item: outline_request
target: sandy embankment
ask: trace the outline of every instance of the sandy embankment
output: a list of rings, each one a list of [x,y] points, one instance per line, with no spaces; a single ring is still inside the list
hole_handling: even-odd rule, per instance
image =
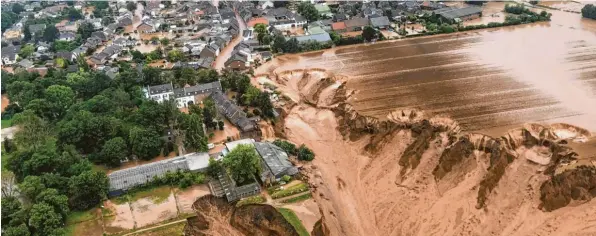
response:
[[[387,117],[393,122],[378,121],[373,118],[359,117],[356,112],[345,112],[347,106],[340,107],[346,96],[337,94],[339,85],[320,78],[331,77],[318,70],[309,74],[297,69],[285,72],[273,66],[262,70],[254,81],[266,81],[274,84],[297,104],[287,111],[284,131],[288,139],[299,144],[304,143],[315,151],[317,157],[306,169],[315,199],[323,215],[324,228],[334,235],[541,235],[596,234],[596,201],[577,201],[551,212],[545,212],[539,209],[542,184],[549,179],[547,167],[530,161],[534,160],[552,166],[559,163],[559,158],[543,158],[555,155],[541,145],[548,139],[525,136],[527,129],[513,130],[503,139],[494,139],[485,135],[459,134],[457,123],[445,117],[431,118],[430,125],[420,125],[422,114],[416,111],[399,111]],[[464,137],[472,142],[470,146],[474,151],[462,158],[450,152],[444,154],[455,142],[454,137]],[[554,129],[565,140],[582,139],[580,132],[572,133]],[[434,173],[439,164],[448,171],[439,177]],[[523,146],[531,141],[533,146],[528,149]],[[353,132],[356,126],[360,132]]]

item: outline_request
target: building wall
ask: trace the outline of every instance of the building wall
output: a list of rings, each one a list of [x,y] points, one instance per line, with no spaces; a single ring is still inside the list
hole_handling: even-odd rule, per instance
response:
[[[176,98],[177,106],[179,108],[187,107],[190,101],[191,102],[195,102],[194,96],[184,96],[186,97],[182,97]]]

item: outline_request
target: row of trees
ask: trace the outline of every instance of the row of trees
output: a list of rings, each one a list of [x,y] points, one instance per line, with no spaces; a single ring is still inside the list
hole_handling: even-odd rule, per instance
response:
[[[287,153],[290,155],[296,156],[300,160],[307,161],[311,161],[315,158],[314,152],[307,147],[303,144],[299,147],[297,148],[295,144],[289,142],[284,140],[283,140],[278,139],[273,142],[273,144],[281,148]]]
[[[224,71],[221,77],[222,86],[225,90],[229,89],[237,93],[236,98],[237,103],[241,105],[250,106],[258,108],[258,110],[256,109],[252,112],[257,112],[259,113],[254,115],[263,115],[264,117],[271,118],[273,117],[273,106],[269,98],[270,94],[267,92],[263,92],[257,88],[253,86],[250,82],[250,77],[246,74],[235,71]]]

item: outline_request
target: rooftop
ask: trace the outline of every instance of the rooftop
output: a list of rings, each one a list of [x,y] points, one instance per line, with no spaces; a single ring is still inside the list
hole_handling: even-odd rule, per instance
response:
[[[443,8],[433,11],[433,13],[440,15],[448,19],[452,19],[459,18],[476,14],[482,13],[482,8],[477,6],[467,6],[469,7],[459,8]]]

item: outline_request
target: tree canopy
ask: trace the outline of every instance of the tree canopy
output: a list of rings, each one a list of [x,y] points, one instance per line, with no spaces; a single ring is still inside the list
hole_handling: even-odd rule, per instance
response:
[[[592,19],[596,19],[596,6],[592,4],[587,4],[582,8],[581,12],[583,17]]]
[[[244,183],[248,183],[253,181],[254,175],[261,171],[260,158],[257,153],[254,147],[250,145],[238,145],[229,153],[225,156],[222,163],[224,167],[228,170],[233,179],[240,185]]]
[[[318,12],[314,5],[309,2],[302,2],[298,5],[298,9],[297,10],[299,14],[303,16],[310,22],[317,21],[319,18],[320,17]]]

